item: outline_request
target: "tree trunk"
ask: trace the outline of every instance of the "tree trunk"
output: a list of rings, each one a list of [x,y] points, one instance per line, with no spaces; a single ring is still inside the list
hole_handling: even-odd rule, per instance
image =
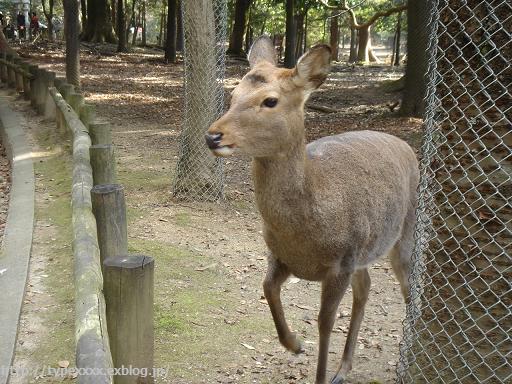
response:
[[[306,9],[304,17],[304,23],[303,42],[303,52],[306,52],[308,47],[307,37],[308,27],[308,13],[309,9]]]
[[[86,0],[80,0],[81,20],[81,30],[84,31],[87,29],[87,5]]]
[[[53,41],[53,18],[54,0],[49,0],[49,8],[48,12],[46,11],[45,0],[42,0],[41,2],[43,10],[44,16],[45,16],[48,28],[48,37],[49,41]]]
[[[183,52],[184,43],[183,22],[182,4],[182,0],[178,0],[177,17],[177,23],[176,44],[176,50],[180,52]]]
[[[364,27],[358,28],[359,41],[357,55],[357,61],[365,63],[369,62],[369,58],[370,38],[370,25]]]
[[[126,21],[124,9],[124,0],[117,0],[117,25],[118,43],[117,52],[127,52],[127,37],[125,32],[126,28]]]
[[[285,67],[289,68],[293,68],[296,63],[295,50],[295,42],[296,38],[295,33],[296,31],[294,23],[294,0],[286,0],[286,25],[285,48],[285,58],[284,63]]]
[[[64,24],[66,43],[66,78],[67,82],[74,85],[76,89],[80,89],[80,68],[79,49],[80,45],[79,34],[79,0],[63,0],[64,12]]]
[[[166,62],[176,62],[176,19],[177,5],[176,0],[168,0],[167,30],[166,44],[165,57]]]
[[[117,42],[115,37],[111,20],[111,15],[109,2],[106,0],[87,0],[87,27],[83,36],[84,40],[92,42],[105,43],[103,42],[115,43]]]
[[[247,11],[250,6],[251,0],[236,0],[235,8],[234,23],[227,52],[227,54],[235,56],[240,56],[245,57],[246,55],[243,49],[244,37],[244,33],[246,25],[246,17]]]
[[[145,47],[147,43],[147,29],[146,10],[146,0],[142,0],[142,46],[144,46]]]
[[[338,61],[339,51],[339,17],[337,16],[330,19],[330,38],[331,56],[333,61]],[[336,15],[340,11],[336,10],[332,10],[331,16]]]
[[[159,33],[157,41],[157,43],[159,47],[166,46],[163,44],[164,38],[164,32],[166,37],[167,35],[167,31],[166,12],[164,11],[168,10],[165,0],[163,0],[163,9],[161,13],[160,14],[159,29]]]
[[[254,33],[253,28],[252,29],[248,23],[245,37],[245,51],[248,53],[252,45]]]
[[[253,28],[251,27],[252,19],[252,9],[253,8],[249,7],[249,13],[247,18],[245,36],[245,43],[244,41],[245,47],[245,52],[249,52],[250,49],[252,45],[253,32]]]
[[[427,67],[427,58],[426,54],[428,34],[427,17],[424,16],[429,12],[426,0],[420,1],[409,1],[409,5],[407,11],[407,34],[408,38],[407,45],[407,63],[405,77],[405,84],[403,97],[399,113],[403,116],[409,116],[422,117],[425,109],[424,98],[426,90],[426,82],[425,75]]]
[[[111,0],[111,5],[110,3],[109,7],[111,14],[111,19],[113,26],[117,26],[117,17],[116,12],[117,14],[116,1],[118,0]]]
[[[349,63],[355,63],[357,60],[358,34],[356,29],[352,27],[351,26],[350,32],[351,30],[350,37],[350,44]]]
[[[131,45],[134,46],[136,42],[137,33],[138,27],[138,23],[136,15],[136,6],[137,0],[133,0],[132,5],[132,14],[133,28],[134,28],[132,36],[132,40]]]
[[[395,43],[394,52],[394,62],[392,62],[392,65],[396,66],[400,66],[400,54],[401,34],[401,24],[402,12],[400,12],[398,16],[396,31],[396,35],[394,43]]]
[[[304,25],[304,14],[300,13],[299,13],[295,15],[296,37],[296,42],[295,57],[297,58],[301,56],[302,54],[303,35]]]
[[[184,1],[184,31],[186,36],[185,81],[187,99],[184,118],[185,124],[181,138],[180,151],[174,184],[174,194],[187,198],[208,196],[217,200],[222,194],[222,184],[220,180],[220,162],[212,156],[204,141],[204,135],[211,123],[217,119],[220,111],[215,95],[222,91],[222,85],[217,80],[217,56],[216,39],[214,13],[211,0]]]

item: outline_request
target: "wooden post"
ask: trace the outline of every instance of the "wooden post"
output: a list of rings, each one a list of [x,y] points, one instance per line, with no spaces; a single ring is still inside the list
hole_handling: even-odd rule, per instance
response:
[[[43,89],[44,97],[43,102],[40,107],[41,108],[40,113],[44,114],[45,118],[54,119],[56,112],[56,108],[54,100],[49,92],[49,88],[54,86],[54,81],[56,76],[55,72],[49,71],[45,71],[43,82],[44,86],[44,91]]]
[[[23,77],[23,95],[25,100],[29,100],[30,98],[30,80],[28,77],[24,76]],[[22,65],[22,69],[26,72],[29,73],[29,66],[27,63],[23,63]]]
[[[1,52],[0,55],[0,78],[3,83],[7,83],[8,75],[6,62],[5,64],[4,60],[6,60],[6,54],[5,52]]]
[[[91,138],[92,145],[105,144],[112,144],[111,133],[111,128],[110,123],[106,122],[94,122],[89,125],[89,134]]]
[[[91,197],[93,213],[96,218],[96,222],[101,261],[121,255],[127,255],[127,229],[126,210],[123,186],[118,184],[104,184],[94,186],[91,190]]]
[[[54,82],[54,86],[59,90],[61,86],[65,83],[66,83],[66,79],[63,77],[55,77]]]
[[[19,68],[15,69],[15,78],[16,90],[19,94],[23,92],[23,76],[20,71],[18,70],[23,68],[21,67],[22,63],[22,59],[20,58],[14,58],[13,63],[14,64]]]
[[[113,361],[115,368],[126,367],[132,367],[132,374],[138,369],[146,375],[118,375],[114,377],[114,384],[147,384],[154,383],[153,371],[154,363],[154,327],[153,323],[154,269],[154,258],[142,255],[120,256],[104,260],[104,288],[107,318],[107,325]]]
[[[34,108],[36,105],[36,95],[37,91],[36,90],[38,86],[38,66],[36,65],[29,65],[29,71],[33,77],[30,80],[30,91],[31,89],[30,96],[31,104]]]
[[[8,86],[14,88],[15,88],[16,84],[16,75],[14,69],[11,65],[9,65],[8,68]],[[9,64],[14,64],[13,63],[14,59],[13,55],[9,54],[7,54],[7,60]]]
[[[62,84],[58,89],[63,98],[67,101],[70,94],[73,93],[74,93],[74,86],[71,84],[66,83],[62,83]]]
[[[84,103],[84,96],[78,93],[70,93],[69,95],[68,93],[66,100],[68,103],[73,109],[79,117],[80,111]]]
[[[90,146],[90,159],[93,175],[94,185],[105,184],[115,184],[117,181],[114,146],[110,144],[100,144]]]
[[[40,114],[44,113],[44,108],[46,101],[47,85],[47,71],[44,69],[38,69],[37,74],[38,78],[36,82],[35,93],[35,103],[34,107]]]
[[[95,108],[93,105],[89,104],[84,104],[81,109],[79,115],[81,120],[85,126],[89,129],[91,122],[94,121],[95,117]]]

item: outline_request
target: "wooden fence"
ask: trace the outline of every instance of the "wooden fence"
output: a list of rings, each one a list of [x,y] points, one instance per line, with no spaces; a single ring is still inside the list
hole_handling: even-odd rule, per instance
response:
[[[72,211],[75,299],[75,321],[76,365],[79,384],[126,384],[153,383],[153,280],[154,262],[152,258],[144,255],[127,255],[126,212],[123,186],[116,184],[115,159],[109,124],[96,121],[93,106],[85,103],[83,96],[62,78],[56,77],[55,73],[25,62],[14,54],[0,51],[0,80],[28,100],[38,113],[56,121],[56,128],[61,136],[71,136],[73,161],[71,197]]]

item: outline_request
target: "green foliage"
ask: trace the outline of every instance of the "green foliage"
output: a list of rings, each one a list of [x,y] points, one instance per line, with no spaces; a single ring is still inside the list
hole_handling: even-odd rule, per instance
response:
[[[285,0],[252,0],[248,20],[256,36],[263,32],[269,35],[285,35]],[[329,38],[329,20],[332,10],[328,9],[319,0],[295,0],[295,13],[307,13],[307,38],[309,45],[321,42],[327,42]],[[354,11],[358,22],[363,23],[369,20],[376,12],[383,11],[403,3],[396,0],[369,0],[361,4],[360,0],[348,0],[347,4],[351,7],[355,6]],[[372,33],[386,39],[394,34],[398,15],[392,15],[388,17],[379,18],[372,28]],[[348,13],[343,13],[340,17],[340,23],[341,33],[346,35],[350,33]],[[231,26],[236,0],[228,0],[229,26]],[[402,14],[402,27],[405,31],[404,21],[406,17]],[[338,5],[340,1],[332,1],[328,4]]]

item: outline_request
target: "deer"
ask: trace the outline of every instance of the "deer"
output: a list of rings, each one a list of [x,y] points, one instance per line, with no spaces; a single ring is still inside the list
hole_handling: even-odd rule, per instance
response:
[[[304,105],[310,94],[326,80],[330,69],[331,51],[327,45],[316,45],[303,55],[292,69],[277,67],[275,50],[270,39],[264,35],[255,41],[248,55],[250,70],[232,91],[229,109],[207,129],[206,144],[215,156],[226,157],[238,152],[252,156],[252,174],[256,204],[263,220],[263,236],[269,250],[267,271],[263,284],[264,295],[268,303],[280,343],[292,353],[304,352],[303,345],[287,325],[280,296],[282,284],[292,275],[304,280],[321,282],[321,295],[318,319],[319,342],[315,384],[325,384],[330,337],[340,302],[350,284],[352,288],[353,301],[349,329],[341,361],[330,384],[343,383],[352,367],[354,353],[370,290],[369,265],[387,254],[406,302],[409,294],[409,280],[415,220],[416,190],[419,179],[418,163],[414,150],[404,141],[392,135],[375,131],[354,131],[321,138],[305,145]]]

